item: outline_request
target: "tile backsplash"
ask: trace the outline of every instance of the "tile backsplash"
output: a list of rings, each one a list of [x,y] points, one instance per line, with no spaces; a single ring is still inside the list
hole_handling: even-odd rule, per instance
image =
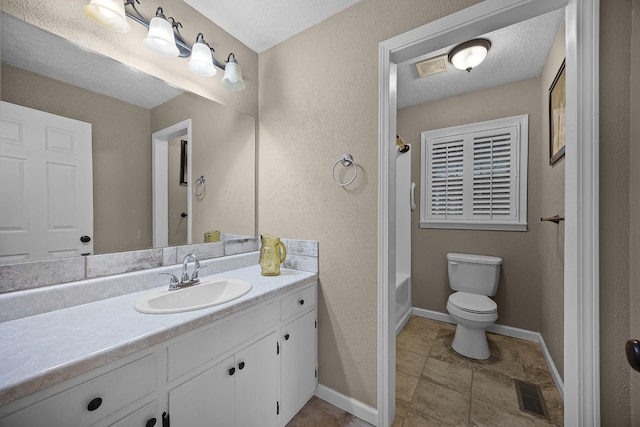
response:
[[[250,237],[211,243],[127,252],[17,264],[0,265],[0,323],[11,320],[75,306],[130,293],[154,288],[164,283],[157,275],[165,271],[179,276],[183,254],[194,253],[206,269],[202,275],[214,274],[258,264],[259,255],[259,239]],[[287,249],[287,257],[282,267],[292,269],[319,273],[318,241],[282,239]]]
[[[200,260],[204,260],[259,250],[259,242],[257,237],[224,236],[220,242],[207,243],[152,249],[69,258],[44,260],[25,263],[9,264],[0,265],[0,294],[43,287],[82,280],[138,271],[178,264],[187,253],[194,253]]]

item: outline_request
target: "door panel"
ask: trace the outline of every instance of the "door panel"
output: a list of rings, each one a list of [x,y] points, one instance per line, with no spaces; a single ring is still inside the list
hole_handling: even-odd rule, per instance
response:
[[[0,197],[3,202],[0,206],[0,262],[14,262],[93,253],[93,241],[81,242],[80,236],[93,236],[92,155],[91,124],[0,101]]]

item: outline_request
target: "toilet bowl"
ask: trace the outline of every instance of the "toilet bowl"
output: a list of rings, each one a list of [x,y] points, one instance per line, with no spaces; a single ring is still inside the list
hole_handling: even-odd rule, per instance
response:
[[[464,356],[475,359],[489,359],[490,351],[484,330],[492,325],[498,318],[497,305],[489,296],[495,295],[498,283],[500,266],[502,262],[501,258],[489,256],[451,253],[447,255],[450,286],[455,292],[449,296],[446,307],[449,313],[456,323],[456,332],[452,344],[453,349],[458,353]]]
[[[447,304],[447,310],[457,324],[456,331],[452,345],[453,349],[458,353],[467,357],[475,359],[486,359],[490,357],[490,351],[485,334],[485,329],[492,325],[498,319],[497,308],[497,304],[489,298],[484,296],[460,292],[456,292],[449,297]],[[459,297],[464,297],[465,301],[462,304]]]

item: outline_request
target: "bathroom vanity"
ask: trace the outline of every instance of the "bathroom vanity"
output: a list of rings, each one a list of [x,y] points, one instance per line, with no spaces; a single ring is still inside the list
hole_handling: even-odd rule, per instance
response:
[[[150,291],[146,290],[25,318],[0,323],[0,336],[4,338],[0,351],[0,427],[37,426],[147,426],[284,426],[314,393],[317,382],[317,273],[285,269],[276,277],[262,277],[258,265],[218,274],[248,281],[254,286],[247,294],[231,302],[200,310],[171,314],[143,314],[134,310],[135,302]]]

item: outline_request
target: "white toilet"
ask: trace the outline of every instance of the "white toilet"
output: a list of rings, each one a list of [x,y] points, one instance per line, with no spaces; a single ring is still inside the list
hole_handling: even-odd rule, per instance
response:
[[[495,295],[497,290],[502,259],[498,257],[480,255],[453,253],[448,253],[447,257],[449,282],[452,290],[456,291],[448,297],[447,310],[457,324],[456,331],[452,346],[455,351],[464,356],[475,359],[487,359],[491,356],[485,333],[485,329],[492,325],[498,319],[497,304],[489,297]]]

